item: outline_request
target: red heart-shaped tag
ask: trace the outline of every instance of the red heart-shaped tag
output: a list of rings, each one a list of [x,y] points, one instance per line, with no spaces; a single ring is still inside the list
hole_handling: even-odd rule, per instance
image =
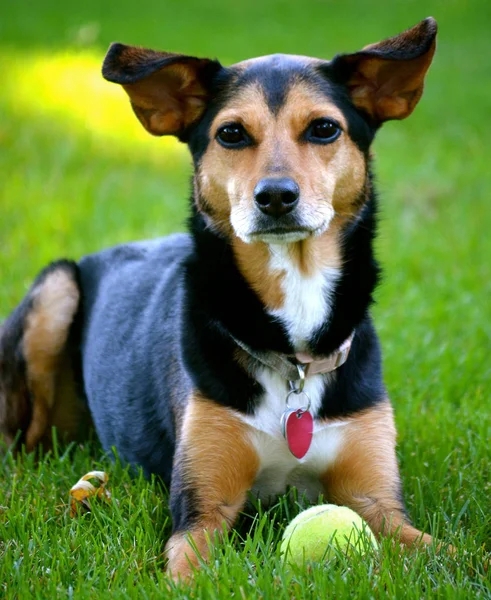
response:
[[[307,410],[298,409],[286,412],[283,417],[283,433],[288,445],[289,449],[294,456],[299,459],[303,458],[306,454],[311,446],[313,435],[313,418],[311,413]]]

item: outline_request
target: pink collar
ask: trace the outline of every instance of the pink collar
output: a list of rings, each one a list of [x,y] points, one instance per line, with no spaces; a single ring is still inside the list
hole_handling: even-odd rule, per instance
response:
[[[305,374],[306,376],[310,375],[323,374],[333,371],[345,363],[348,357],[354,336],[354,331],[343,343],[339,348],[327,357],[323,358],[315,358],[308,353],[298,352],[295,355],[296,360],[303,365],[305,365]]]
[[[256,351],[246,345],[236,338],[233,338],[237,345],[245,351],[252,357],[266,366],[277,372],[288,381],[293,382],[299,380],[299,368],[303,371],[304,377],[319,374],[326,374],[335,370],[345,363],[349,354],[354,336],[354,331],[343,343],[341,346],[327,357],[314,357],[308,353],[298,352],[294,356],[282,354],[281,353]]]

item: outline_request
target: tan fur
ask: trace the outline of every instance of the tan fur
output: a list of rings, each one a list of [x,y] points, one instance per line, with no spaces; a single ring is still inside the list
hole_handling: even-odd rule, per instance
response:
[[[32,400],[32,418],[26,433],[26,447],[30,452],[43,436],[49,424],[49,416],[55,402],[55,389],[57,373],[68,336],[69,329],[79,302],[79,293],[76,283],[61,270],[49,274],[39,287],[33,291],[33,307],[27,317],[23,342],[23,351],[26,363],[28,385]]]
[[[247,244],[238,238],[234,237],[231,242],[238,266],[242,274],[259,297],[268,310],[274,310],[282,307],[284,299],[284,294],[281,287],[282,273],[271,273],[269,265],[270,259],[270,254],[267,244],[260,242],[253,244]]]
[[[347,427],[342,447],[337,461],[322,477],[326,495],[334,503],[350,507],[362,516],[377,536],[393,534],[404,544],[410,546],[416,543],[432,544],[432,537],[422,533],[408,523],[400,497],[400,480],[395,449],[396,443],[396,434],[392,408],[388,400],[355,416]]]
[[[290,256],[299,268],[299,270],[305,277],[312,276],[318,271],[327,268],[341,268],[340,237],[343,227],[345,223],[345,219],[335,215],[329,227],[329,230],[317,237],[312,237],[290,245]]]
[[[224,526],[230,528],[244,504],[247,490],[251,489],[259,464],[259,460],[249,441],[249,427],[230,410],[197,395],[189,400],[182,425],[177,461],[182,461],[185,485],[192,487],[196,495],[198,509],[200,516],[198,524],[186,534],[191,536],[200,555],[205,559],[208,553],[207,541],[216,531],[219,535]],[[172,536],[166,547],[169,568],[174,578],[181,577],[186,578],[191,572],[191,565],[197,566],[198,559],[187,539],[181,532]]]

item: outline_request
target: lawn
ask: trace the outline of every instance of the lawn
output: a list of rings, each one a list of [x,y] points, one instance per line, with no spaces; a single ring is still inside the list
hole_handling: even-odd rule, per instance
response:
[[[306,569],[289,569],[283,564],[276,545],[284,527],[302,505],[301,499],[283,497],[274,508],[243,517],[238,531],[216,550],[210,565],[197,578],[195,588],[168,589],[161,554],[171,526],[165,495],[155,483],[130,477],[123,468],[104,457],[97,442],[59,448],[35,462],[32,456],[4,457],[0,469],[0,598],[149,598],[153,597],[198,598],[491,598],[491,583],[482,566],[491,549],[491,479],[489,444],[491,437],[491,265],[490,154],[491,79],[489,75],[489,33],[491,6],[487,0],[334,2],[317,0],[181,1],[63,3],[20,0],[0,5],[0,321],[22,297],[34,275],[47,262],[60,256],[75,257],[118,242],[157,236],[184,228],[191,165],[185,149],[172,140],[150,138],[139,127],[121,90],[103,81],[99,73],[104,52],[111,40],[218,58],[227,64],[254,55],[281,51],[329,58],[336,52],[349,51],[396,33],[432,13],[440,23],[439,47],[421,103],[408,121],[387,124],[376,139],[376,166],[382,206],[378,254],[385,270],[374,313],[384,352],[385,379],[396,410],[400,459],[408,511],[418,527],[458,547],[456,557],[436,557],[432,550],[412,556],[397,553],[386,543],[374,557]],[[108,471],[113,503],[95,503],[92,512],[71,520],[68,514],[68,490],[83,473],[94,468]]]

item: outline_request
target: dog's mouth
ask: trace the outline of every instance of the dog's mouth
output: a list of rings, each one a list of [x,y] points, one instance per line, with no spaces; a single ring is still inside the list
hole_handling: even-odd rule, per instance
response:
[[[299,227],[275,227],[257,230],[249,234],[250,241],[253,242],[280,243],[280,244],[297,242],[305,239],[314,234],[314,231],[305,227],[297,226]]]
[[[288,244],[319,236],[326,231],[331,220],[330,218],[319,219],[319,215],[315,215],[316,218],[309,217],[309,215],[302,215],[296,212],[274,218],[256,214],[251,221],[250,216],[246,213],[237,212],[236,215],[232,214],[232,225],[236,234],[247,244],[261,242],[269,244]]]

